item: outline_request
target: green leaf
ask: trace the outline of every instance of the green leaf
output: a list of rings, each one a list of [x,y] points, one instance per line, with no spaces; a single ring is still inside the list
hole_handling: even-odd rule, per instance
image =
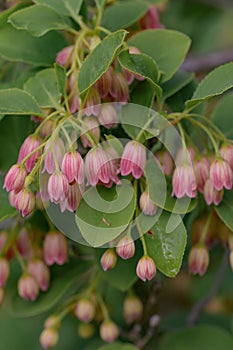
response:
[[[97,188],[91,188],[85,192],[76,214],[76,222],[84,239],[93,247],[98,247],[102,246],[116,238],[118,236],[125,230],[132,218],[135,208],[135,200],[134,191],[127,181],[123,180],[121,185],[108,189],[102,186],[97,186]]]
[[[152,107],[154,101],[155,95],[155,90],[151,84],[148,81],[144,80],[146,81],[142,81],[138,82],[131,93],[131,102],[135,104],[144,106],[150,108]],[[143,95],[142,93],[143,90]]]
[[[124,343],[117,342],[115,343],[111,343],[113,344],[106,345],[97,349],[98,350],[136,350],[138,349],[134,346],[130,344],[128,344],[128,345]]]
[[[97,255],[99,269],[103,277],[110,285],[123,292],[128,290],[138,279],[136,272],[137,263],[143,254],[141,244],[139,241],[135,241],[136,247],[135,255],[131,259],[125,260],[118,258],[116,265],[113,270],[103,271],[103,270],[100,264],[100,259],[105,250],[101,249],[96,250],[96,257]],[[127,273],[122,273],[122,271],[127,271]]]
[[[119,56],[119,61],[122,67],[133,73],[140,75],[147,79],[152,85],[155,90],[157,96],[157,100],[161,98],[162,94],[162,90],[160,86],[157,84],[159,76],[159,74],[157,66],[154,60],[149,56],[145,54],[134,54],[130,55],[128,50],[124,50]]]
[[[127,32],[124,30],[120,30],[111,34],[104,38],[102,42],[88,55],[86,59],[81,66],[80,71],[78,77],[78,85],[81,96],[105,73],[111,64],[118,50],[121,46],[123,42]]]
[[[150,198],[155,204],[161,208],[173,213],[180,214],[185,214],[193,210],[197,206],[197,201],[194,199],[191,200],[190,198],[186,197],[179,199],[172,197],[172,185],[170,180],[164,176],[163,172],[161,168],[154,159],[150,159],[147,163],[145,171],[145,175],[147,179],[148,189],[149,194]]]
[[[202,102],[207,100],[211,98],[222,94],[233,87],[233,62],[222,65],[215,69],[206,76],[201,82],[198,86],[191,100],[186,102],[186,106],[188,109],[196,106]]]
[[[60,14],[63,15],[72,17],[72,14],[79,14],[83,1],[83,0],[38,0],[34,0],[35,3],[42,5],[46,5],[54,10]]]
[[[153,258],[158,269],[164,274],[169,277],[175,277],[178,273],[180,269],[187,241],[187,236],[186,229],[184,225],[179,216],[175,214],[171,214],[163,211],[161,215],[151,230],[154,234],[152,235],[145,234],[145,239],[149,256]],[[174,222],[176,227],[172,232],[169,227],[169,223]],[[177,227],[177,222],[179,223]]]
[[[97,7],[99,10],[99,11],[103,11],[106,1],[107,0],[95,0]]]
[[[44,108],[53,107],[57,106],[61,96],[58,86],[56,73],[54,68],[49,68],[38,72],[38,73],[29,79],[24,85],[24,89],[33,96],[36,100],[40,107]]]
[[[172,78],[163,84],[162,83],[163,96],[164,100],[174,95],[175,94],[190,83],[193,79],[194,78],[193,74],[183,71],[179,71],[175,73],[175,74]]]
[[[155,30],[149,30],[143,31],[135,35],[128,40],[128,44],[137,47],[143,53],[147,54],[153,58],[162,74],[162,83],[168,80],[172,77],[182,64],[187,53],[190,45],[190,41],[189,37],[182,33],[171,30],[157,29]]]
[[[69,28],[70,24],[68,18],[65,18],[60,15],[49,6],[39,5],[34,5],[20,10],[14,13],[9,17],[8,22],[12,24],[16,29],[25,30],[31,33],[32,35],[40,37],[52,30],[63,30]]]
[[[58,65],[60,64],[55,64],[55,70],[57,82],[60,94],[63,96],[67,95],[66,94],[66,72],[63,66]]]
[[[80,261],[75,258],[68,263],[62,266],[57,266],[52,269],[52,273],[51,284],[49,290],[45,293],[41,293],[36,301],[32,303],[26,301],[19,297],[18,293],[16,291],[12,301],[12,310],[16,317],[29,317],[37,315],[46,311],[54,307],[68,290],[78,279],[90,266],[89,263]]]
[[[19,149],[22,144],[24,140],[33,130],[34,123],[30,119],[29,117],[23,116],[6,116],[0,123],[0,148],[5,151],[0,153],[0,170],[6,172],[12,164],[17,162],[18,155]]]
[[[222,201],[219,206],[216,206],[215,209],[217,212],[222,221],[229,227],[229,229],[233,231],[233,192],[232,190],[230,191],[225,191],[225,193]]]
[[[158,113],[153,110],[146,108],[146,107],[134,104],[128,104],[123,106],[121,112],[120,121],[121,119],[121,124],[126,133],[133,139],[136,139],[141,134],[140,140],[143,144],[147,138],[148,139],[158,136],[159,132],[158,128],[156,128],[156,121],[159,117]]]
[[[186,85],[180,90],[170,97],[169,96],[166,100],[166,103],[172,111],[177,112],[181,112],[185,109],[185,105],[186,101],[190,99],[192,96],[197,86],[197,82],[193,79],[191,82]]]
[[[148,9],[148,5],[147,4],[137,0],[124,0],[106,8],[103,15],[102,26],[112,31],[114,31],[123,28],[127,28],[141,18],[145,14]]]
[[[233,93],[230,93],[225,96],[222,97],[222,98],[217,106],[214,111],[211,119],[214,124],[223,132],[228,139],[233,139],[233,134],[232,115],[233,97]]]
[[[3,188],[4,179],[3,176],[0,176],[0,204],[1,202],[0,211],[0,222],[10,217],[12,217],[16,215],[17,213],[17,211],[10,205],[8,197],[8,193]]]
[[[26,115],[24,114],[43,116],[43,113],[39,107],[39,106],[35,100],[30,94],[25,91],[19,89],[13,88],[15,89],[4,89],[0,90],[0,114],[8,114]]]
[[[198,349],[205,350],[233,349],[233,339],[232,334],[225,331],[220,328],[202,325],[190,328],[187,328],[176,331],[171,332],[166,334],[162,339],[159,345],[158,350],[169,350],[167,349],[178,350],[184,349],[187,350],[194,350]]]
[[[79,14],[79,12],[80,12],[83,1],[84,0],[62,0],[71,17],[73,17],[73,14]]]
[[[52,32],[47,34],[40,38],[33,37],[32,35],[25,31],[19,31],[12,27],[12,25],[7,23],[8,16],[12,13],[12,10],[3,13],[0,17],[0,56],[7,60],[12,61],[18,61],[33,64],[39,66],[50,66],[55,60],[57,52],[67,45],[67,42],[63,35],[56,32]]]

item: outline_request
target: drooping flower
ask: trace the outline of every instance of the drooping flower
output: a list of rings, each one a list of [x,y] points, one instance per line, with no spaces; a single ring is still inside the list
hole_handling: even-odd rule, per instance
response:
[[[223,145],[222,145],[219,151],[220,151],[220,154],[222,158],[223,159],[227,162],[228,162],[233,172],[233,145],[229,144],[225,144]]]
[[[75,46],[71,45],[64,48],[60,51],[58,53],[56,58],[56,62],[61,65],[64,66],[65,66],[71,62],[72,50],[73,52],[74,47]]]
[[[13,191],[18,192],[23,188],[27,174],[27,173],[23,165],[18,164],[14,164],[9,170],[6,175],[5,177],[3,189],[4,187],[8,192]]]
[[[29,154],[33,152],[33,153],[25,162],[25,166],[28,172],[30,173],[32,170],[37,160],[41,153],[41,151],[39,148],[36,152],[35,150],[41,145],[41,139],[34,135],[29,135],[25,140],[22,145],[20,149],[17,163],[21,163]]]
[[[59,265],[63,265],[67,260],[68,256],[68,248],[66,238],[59,232],[51,232],[46,235],[44,242],[43,249],[43,253],[44,259],[47,265],[50,266],[54,264],[55,263]]]
[[[166,150],[161,150],[157,152],[156,151],[155,157],[158,159],[159,163],[160,164],[165,175],[170,176],[171,176],[173,171],[174,165],[173,160],[170,153]]]
[[[27,265],[27,270],[32,277],[34,278],[38,285],[41,290],[45,292],[46,291],[48,290],[50,277],[50,272],[48,268],[44,262],[42,260],[38,259],[34,259],[34,260],[29,261]]]
[[[99,147],[97,147],[92,149],[87,153],[85,161],[85,171],[88,185],[95,186],[100,182],[104,184],[108,184],[113,182],[119,185],[120,181],[115,170],[116,170],[114,164],[111,159],[108,152]]]
[[[127,103],[129,99],[129,87],[123,73],[117,72],[113,73],[112,82],[110,93],[112,97],[117,101],[115,102]]]
[[[26,300],[30,301],[34,301],[37,297],[39,293],[39,287],[37,283],[33,277],[27,274],[25,274],[21,276],[18,282],[18,292],[20,296],[21,297]]]
[[[101,125],[103,125],[105,128],[110,129],[116,127],[118,123],[118,118],[116,110],[112,104],[103,104],[101,108],[101,111],[98,117],[98,119]]]
[[[124,317],[126,321],[127,324],[130,324],[138,320],[139,320],[142,315],[143,309],[143,305],[141,301],[137,296],[133,295],[130,295],[125,298],[123,306],[124,313]]]
[[[150,6],[150,7],[144,16],[139,22],[142,29],[157,29],[165,27],[160,23],[159,15],[158,11],[155,6]]]
[[[142,144],[138,142],[133,140],[133,141],[128,142],[125,147],[123,152],[120,164],[120,170],[122,175],[125,176],[130,174],[131,173],[137,179],[139,179],[143,174],[146,164],[146,149]]]
[[[101,77],[95,84],[95,86],[97,89],[101,98],[105,98],[109,93],[111,88],[112,82],[112,76],[113,72],[112,71],[112,67],[109,67],[109,68]]]
[[[192,198],[196,197],[197,193],[197,185],[195,176],[193,168],[189,165],[188,164],[184,164],[176,167],[174,173],[173,172],[172,185],[173,187],[172,196],[176,196],[177,198],[181,198],[185,196],[185,195],[191,198]]]
[[[204,191],[203,193],[206,203],[209,205],[213,204],[217,206],[218,205],[219,205],[222,200],[224,192],[223,190],[219,191],[216,190],[213,186],[210,180],[211,179],[207,179],[207,180],[204,187]]]
[[[60,201],[64,201],[68,192],[68,181],[65,175],[64,174],[55,172],[57,173],[52,174],[49,179],[48,182],[48,192],[50,201],[55,203],[59,203]]]
[[[41,346],[45,349],[48,349],[53,347],[58,343],[59,335],[58,331],[54,328],[45,328],[42,332],[40,336],[40,342]]]
[[[72,184],[75,180],[78,184],[82,184],[84,181],[84,163],[82,158],[79,152],[75,151],[76,152],[69,152],[65,153],[62,163],[62,167],[61,165],[62,172],[66,177],[69,183],[70,184]]]
[[[36,201],[34,193],[32,192],[28,189],[22,189],[22,190],[18,192],[15,196],[15,205],[16,209],[20,212],[23,217],[27,216],[30,214],[31,214],[35,207]]]
[[[97,116],[98,116],[100,112],[101,108],[101,99],[98,91],[95,87],[91,87],[88,93],[85,106],[85,114],[88,116],[92,116],[90,115]]]
[[[189,269],[192,274],[198,274],[202,276],[204,275],[208,267],[209,263],[209,253],[207,248],[203,245],[197,245],[193,246],[190,252],[189,257],[188,264],[189,262]]]
[[[208,178],[209,178],[210,166],[210,162],[208,158],[204,157],[201,158],[196,160],[194,164],[194,170],[196,178],[197,185],[197,189],[201,192],[203,193],[205,184]]]
[[[211,164],[210,169],[210,175],[209,173],[211,183],[216,190],[220,191],[224,188],[228,189],[229,191],[232,187],[233,181],[233,174],[230,166],[229,163],[224,160],[220,159],[217,159]]]

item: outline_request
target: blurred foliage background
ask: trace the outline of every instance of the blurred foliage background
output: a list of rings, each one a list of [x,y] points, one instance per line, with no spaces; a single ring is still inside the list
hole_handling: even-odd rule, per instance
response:
[[[175,280],[159,275],[153,283],[144,284],[139,281],[136,286],[137,293],[147,305],[147,313],[144,320],[144,333],[146,333],[150,316],[154,314],[159,315],[161,321],[152,338],[146,346],[144,350],[183,350],[194,350],[198,349],[205,350],[230,350],[233,336],[233,278],[223,249],[216,246],[211,252],[211,264],[205,277],[191,277],[188,273],[186,264]],[[222,53],[221,60],[233,60],[233,0],[170,0],[159,3],[161,23],[167,28],[179,30],[189,35],[192,40],[192,45],[188,59],[195,58],[195,62],[199,62],[204,55]],[[11,283],[9,283],[6,302],[2,307],[0,313],[0,350],[40,350],[38,338],[43,327],[43,323],[47,315],[25,319],[15,318],[10,305]],[[77,333],[77,321],[70,317],[64,323],[61,333],[61,340],[54,350],[93,350],[98,348],[102,343],[97,334],[95,340],[82,340]],[[195,312],[193,306],[197,309],[200,302],[205,304],[204,311],[195,322],[196,326],[189,329],[185,328]],[[121,309],[115,310],[115,319],[119,318]],[[20,69],[16,73],[20,77]],[[116,296],[117,300],[120,300],[121,296]],[[191,223],[192,218],[187,218]],[[14,282],[14,274],[11,278]],[[14,76],[12,80],[18,78]],[[0,82],[4,85],[4,81]]]

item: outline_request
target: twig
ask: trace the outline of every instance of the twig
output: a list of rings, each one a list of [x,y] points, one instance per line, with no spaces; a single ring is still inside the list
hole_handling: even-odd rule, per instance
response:
[[[225,276],[226,269],[228,265],[228,257],[229,253],[227,249],[224,254],[218,271],[212,288],[208,294],[202,299],[197,303],[194,305],[189,316],[187,320],[187,325],[190,326],[194,325],[198,319],[203,309],[212,299],[218,292]]]
[[[182,66],[182,69],[186,71],[195,72],[207,71],[222,64],[227,63],[233,61],[233,48],[231,48],[223,51],[197,57],[188,57],[185,61]]]

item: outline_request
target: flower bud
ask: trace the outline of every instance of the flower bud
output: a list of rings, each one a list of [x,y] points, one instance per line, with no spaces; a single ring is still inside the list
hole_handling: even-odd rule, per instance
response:
[[[126,144],[126,145],[124,149],[120,164],[120,168],[122,176],[126,176],[131,173],[137,179],[138,179],[142,176],[145,169],[146,163],[146,149],[143,145],[136,141],[131,141]]]
[[[229,164],[224,160],[220,159],[216,159],[211,165],[210,170],[210,180],[212,185],[217,191],[221,191],[224,187],[225,188],[229,190],[232,188],[233,180],[233,176],[231,168]]]
[[[40,342],[41,346],[45,349],[48,349],[54,347],[58,342],[59,338],[59,334],[57,330],[53,328],[47,328],[43,330],[40,336]]]
[[[95,87],[91,87],[88,93],[85,106],[85,114],[88,116],[92,116],[90,115],[97,116],[98,116],[100,112],[101,108],[101,99],[98,91]]]
[[[78,332],[79,336],[85,339],[91,339],[95,332],[95,328],[91,323],[87,324],[85,323],[80,323],[78,326]]]
[[[107,271],[113,269],[115,267],[117,260],[117,256],[114,250],[112,249],[107,249],[102,256],[100,262],[102,267],[104,271]]]
[[[210,168],[210,164],[209,160],[205,157],[198,159],[195,162],[194,166],[194,170],[196,178],[197,185],[197,189],[202,193],[204,192],[204,187],[206,182],[209,177]]]
[[[44,328],[60,328],[61,324],[60,318],[56,315],[52,315],[50,316],[46,319],[44,324]]]
[[[33,255],[32,245],[29,236],[29,234],[26,228],[22,228],[17,239],[17,248],[21,256],[27,259],[32,259]]]
[[[116,173],[116,168],[114,165],[114,159],[112,163],[111,155],[106,151],[99,147],[97,147],[92,149],[87,153],[85,161],[85,169],[87,180],[88,185],[95,186],[100,182],[104,184],[108,184],[113,182],[119,185],[120,181]]]
[[[26,300],[30,301],[34,301],[37,297],[39,293],[39,287],[37,283],[33,277],[27,274],[25,274],[21,276],[18,282],[18,292],[20,296],[21,297]]]
[[[66,176],[61,173],[55,173],[51,175],[48,181],[48,191],[49,197],[51,202],[58,203],[61,201],[64,201],[68,192],[68,181],[66,177]]]
[[[21,163],[30,153],[34,151],[34,153],[25,161],[25,165],[26,169],[29,173],[31,172],[37,160],[41,153],[41,150],[39,150],[35,151],[35,149],[39,147],[41,143],[41,139],[34,135],[29,135],[25,140],[22,145],[20,149],[17,163]]]
[[[46,291],[48,290],[50,277],[50,272],[48,268],[42,260],[36,259],[30,261],[27,266],[27,270],[32,277],[34,278],[38,285],[41,290],[45,292]]]
[[[140,197],[140,203],[139,201],[140,207],[140,208],[145,215],[153,216],[155,215],[157,210],[157,206],[150,200],[148,192],[143,192]]]
[[[64,157],[62,163],[62,172],[66,177],[69,183],[70,184],[72,184],[75,180],[78,184],[82,184],[84,181],[84,165],[83,160],[81,156],[78,152],[69,152],[64,155]]]
[[[209,263],[209,253],[207,248],[203,245],[196,245],[192,247],[190,252],[188,261],[190,273],[195,274],[193,275],[198,274],[202,277],[205,273],[208,267]]]
[[[133,257],[135,253],[135,244],[132,238],[125,236],[127,237],[122,238],[118,243],[116,249],[117,254],[123,259],[125,260],[129,259]]]
[[[107,103],[109,104],[103,104],[101,108],[101,111],[98,117],[98,119],[101,125],[103,125],[105,128],[110,129],[116,127],[118,123],[118,118],[116,110],[113,106],[114,105]]]
[[[112,79],[112,83],[110,91],[111,96],[117,101],[115,102],[120,102],[124,104],[128,102],[129,98],[129,87],[125,78],[123,74],[119,72],[117,72],[113,74]]]
[[[62,163],[63,156],[65,152],[65,146],[63,141],[61,138],[57,138],[53,143],[50,139],[46,144],[44,150],[45,157],[44,158],[44,162],[43,166],[42,173],[46,172],[50,174],[52,174],[56,171],[56,167],[54,157],[56,158],[56,161],[59,166],[60,167]]]
[[[15,205],[16,209],[20,212],[23,217],[25,217],[32,213],[35,207],[36,201],[34,193],[27,189],[23,189],[15,195]]]
[[[88,323],[92,321],[95,315],[95,306],[93,302],[87,299],[80,299],[77,303],[74,310],[75,316],[80,320],[85,323]]]
[[[96,83],[95,86],[97,89],[101,98],[105,98],[108,95],[111,88],[112,80],[112,68],[110,67],[101,77]]]
[[[99,124],[96,118],[92,117],[88,117],[84,119],[84,126],[82,134],[80,138],[84,148],[88,147],[92,147],[92,144],[89,138],[93,138],[98,142],[100,139],[100,131]],[[88,133],[89,137],[87,136]]]
[[[118,337],[119,335],[119,330],[116,324],[113,322],[109,320],[105,320],[100,326],[100,336],[105,342],[110,343],[114,342]]]
[[[173,160],[170,153],[166,150],[161,150],[157,152],[156,152],[155,156],[159,162],[165,175],[170,176],[172,175],[174,165]]]
[[[220,154],[222,158],[223,159],[228,162],[233,172],[233,145],[229,144],[224,144],[220,149]]]
[[[22,189],[24,184],[27,173],[24,167],[25,166],[23,166],[19,164],[15,164],[10,168],[5,177],[4,184],[3,188],[6,188],[7,192],[13,191],[18,192]]]
[[[7,259],[3,257],[0,257],[0,288],[4,287],[8,279],[10,274],[10,270],[9,263]]]
[[[140,21],[140,25],[142,29],[157,29],[165,27],[160,23],[159,15],[157,10],[155,6],[150,6],[150,7],[144,16]]]
[[[50,266],[57,262],[58,265],[62,265],[67,261],[68,255],[68,248],[66,238],[59,232],[51,232],[46,235],[46,236],[44,241],[43,250],[44,259],[47,265]]]
[[[127,324],[130,324],[140,319],[142,315],[143,309],[143,305],[140,299],[134,295],[130,296],[128,296],[124,301],[123,307],[124,311],[124,317],[126,321]]]
[[[191,166],[187,164],[183,164],[176,167],[174,173],[173,172],[172,185],[173,187],[172,196],[176,196],[178,198],[182,198],[185,196],[192,198],[196,197],[197,193],[197,185],[194,172],[192,167]]]
[[[61,51],[59,51],[56,58],[56,62],[62,66],[66,66],[69,63],[71,63],[72,58],[71,58],[74,47],[73,45],[63,48]]]
[[[153,259],[146,255],[142,257],[138,262],[136,270],[138,276],[142,281],[146,282],[146,280],[150,280],[155,277],[156,273],[156,267]]]

